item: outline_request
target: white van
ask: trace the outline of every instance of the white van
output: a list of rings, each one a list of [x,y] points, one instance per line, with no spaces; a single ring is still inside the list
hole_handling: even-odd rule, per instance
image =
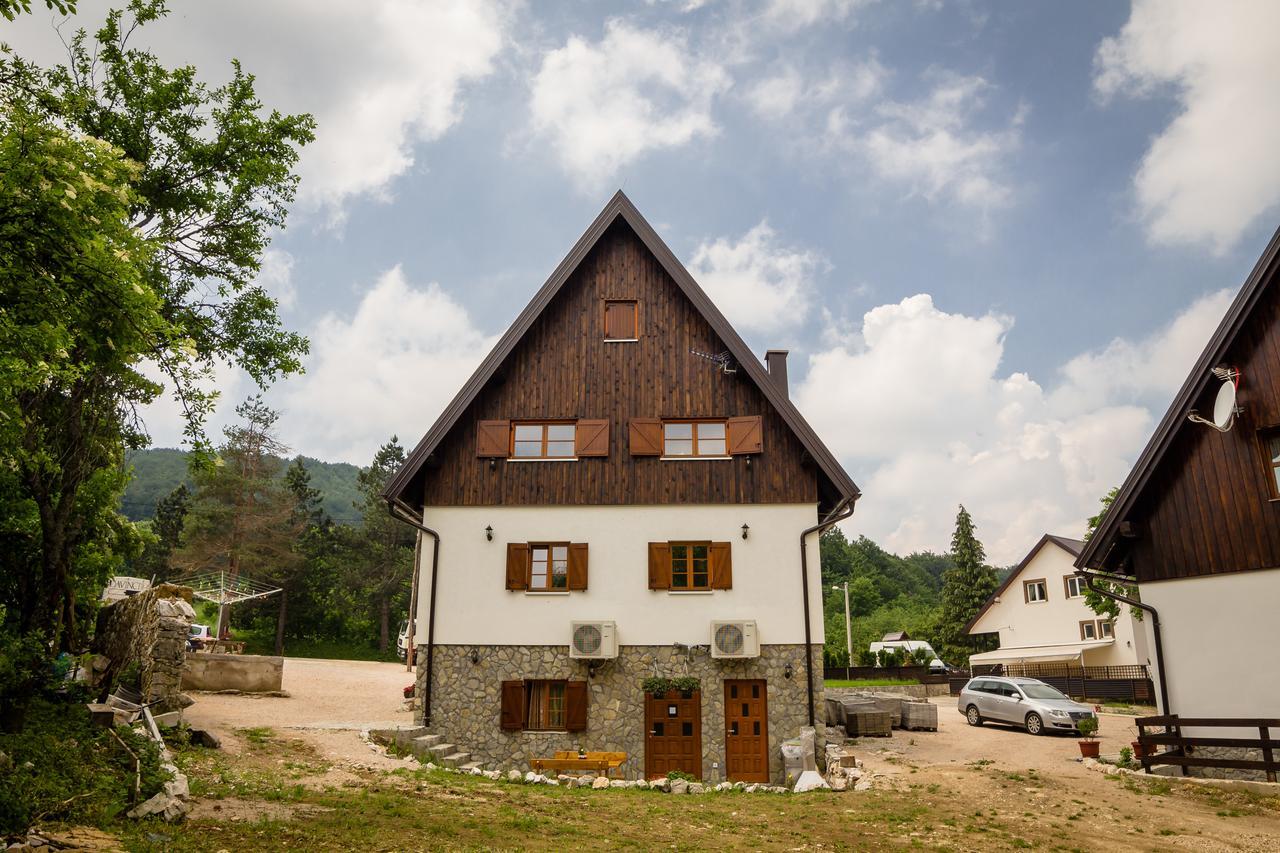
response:
[[[871,643],[869,648],[872,653],[878,653],[887,649],[895,649],[900,652],[905,651],[913,653],[920,649],[926,650],[931,655],[931,660],[928,665],[931,672],[943,673],[947,672],[947,666],[937,655],[935,651],[927,641],[905,639],[907,640],[877,641]]]
[[[407,660],[407,653],[408,635],[410,620],[403,620],[400,625],[397,637],[397,653],[401,660]],[[414,640],[415,644],[419,643],[421,638],[416,635],[416,627]]]

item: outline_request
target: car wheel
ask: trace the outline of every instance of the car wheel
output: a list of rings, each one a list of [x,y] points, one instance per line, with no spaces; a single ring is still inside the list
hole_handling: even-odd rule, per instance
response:
[[[982,726],[983,720],[975,705],[969,705],[966,710],[966,719],[970,726]]]
[[[1025,723],[1025,727],[1028,733],[1034,735],[1038,735],[1042,734],[1044,730],[1042,718],[1037,713],[1031,713],[1026,716]]]

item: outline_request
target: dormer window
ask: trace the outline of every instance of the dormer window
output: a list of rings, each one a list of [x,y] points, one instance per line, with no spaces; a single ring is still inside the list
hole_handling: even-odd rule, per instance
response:
[[[608,342],[630,342],[638,340],[638,302],[634,300],[606,300],[604,315],[604,339]]]

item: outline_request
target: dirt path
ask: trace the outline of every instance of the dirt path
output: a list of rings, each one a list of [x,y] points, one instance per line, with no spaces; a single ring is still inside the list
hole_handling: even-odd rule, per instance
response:
[[[210,730],[223,739],[226,750],[236,754],[244,749],[244,739],[237,731],[265,726],[279,732],[290,731],[314,746],[321,757],[342,764],[384,768],[404,766],[402,762],[374,753],[359,735],[364,728],[413,725],[412,713],[402,709],[404,687],[413,682],[413,675],[396,663],[285,658],[282,686],[288,697],[194,693],[196,703],[185,712],[185,718],[193,727]]]

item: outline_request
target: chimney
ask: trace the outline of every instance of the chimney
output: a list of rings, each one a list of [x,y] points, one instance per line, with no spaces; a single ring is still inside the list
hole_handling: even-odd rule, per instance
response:
[[[771,349],[766,352],[765,361],[768,373],[771,379],[784,396],[788,396],[787,362],[788,350],[781,350]]]

